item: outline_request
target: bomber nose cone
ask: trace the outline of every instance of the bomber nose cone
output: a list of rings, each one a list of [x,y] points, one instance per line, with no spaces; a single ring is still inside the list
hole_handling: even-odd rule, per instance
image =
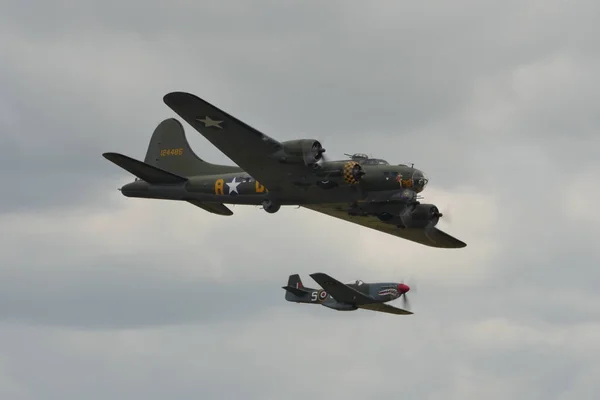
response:
[[[402,283],[398,285],[398,291],[401,293],[405,293],[409,291],[410,289],[411,288],[407,285]]]

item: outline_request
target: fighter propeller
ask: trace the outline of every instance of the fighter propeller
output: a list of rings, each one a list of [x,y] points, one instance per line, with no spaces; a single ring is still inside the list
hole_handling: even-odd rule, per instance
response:
[[[411,308],[410,302],[407,296],[407,292],[411,290],[410,286],[404,283],[404,279],[398,286],[398,288],[401,293],[400,297],[402,297],[402,301],[404,309],[410,310]],[[412,289],[414,290],[417,288],[413,287]]]

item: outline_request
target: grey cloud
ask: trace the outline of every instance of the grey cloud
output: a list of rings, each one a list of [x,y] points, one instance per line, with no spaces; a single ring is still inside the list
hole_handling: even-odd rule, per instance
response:
[[[302,309],[290,316],[285,307],[278,307],[253,321],[233,322],[208,326],[175,326],[159,330],[112,331],[100,332],[42,328],[34,331],[18,325],[4,328],[1,332],[3,342],[12,342],[17,337],[30,344],[27,349],[17,347],[8,349],[5,354],[12,363],[12,375],[19,380],[30,374],[29,365],[38,365],[37,385],[30,389],[34,394],[49,393],[65,396],[93,392],[98,399],[103,394],[119,397],[126,393],[151,399],[164,398],[168,394],[183,398],[203,396],[228,398],[242,393],[253,398],[280,398],[283,391],[291,399],[306,397],[310,389],[324,396],[349,396],[361,398],[375,392],[382,395],[424,396],[430,398],[460,398],[470,394],[493,399],[509,396],[536,399],[551,396],[558,398],[578,389],[584,398],[591,398],[593,385],[577,380],[583,376],[577,347],[572,344],[560,345],[555,334],[530,325],[506,324],[491,319],[486,325],[499,328],[499,332],[485,331],[485,324],[458,323],[447,324],[415,318],[410,321],[365,312],[351,316],[347,313],[314,314]],[[64,361],[63,368],[55,368],[55,364],[35,361],[59,357]],[[591,345],[591,337],[578,336],[583,345]],[[582,326],[584,333],[593,334],[594,328]],[[71,379],[68,388],[64,383],[68,375]],[[492,345],[496,342],[504,343],[505,348]],[[291,323],[302,329],[290,329]],[[275,328],[271,321],[279,321]]]
[[[223,283],[207,281],[171,282],[167,273],[156,276],[147,268],[129,266],[109,259],[103,264],[94,263],[86,268],[86,272],[71,272],[69,282],[49,282],[39,285],[32,285],[36,278],[30,275],[20,276],[8,280],[2,285],[6,288],[0,295],[0,314],[3,321],[29,323],[35,325],[58,326],[68,326],[86,329],[112,329],[127,328],[131,329],[169,324],[210,323],[224,319],[235,319],[240,322],[260,315],[269,304],[281,302],[284,290],[276,290],[285,283],[284,278],[279,286],[273,282],[249,285],[242,282]],[[62,270],[51,264],[45,266],[57,273]],[[29,291],[30,295],[24,296]]]
[[[412,136],[410,130],[437,120],[443,127],[463,108],[475,81],[498,74],[492,68],[503,71],[554,53],[540,45],[544,43],[553,50],[574,40],[561,42],[547,36],[554,33],[536,20],[526,20],[541,30],[515,42],[511,40],[516,33],[501,36],[494,20],[475,26],[477,15],[443,9],[445,17],[437,20],[437,36],[426,25],[410,16],[408,11],[423,12],[422,7],[404,10],[396,7],[364,14],[361,19],[352,19],[361,9],[320,8],[316,16],[297,9],[280,9],[283,14],[305,15],[296,25],[260,8],[223,6],[203,8],[204,23],[189,24],[195,30],[176,37],[168,27],[180,18],[198,18],[195,14],[175,5],[158,14],[161,21],[143,20],[131,26],[133,8],[123,7],[115,14],[110,2],[100,7],[82,2],[78,7],[70,7],[72,29],[79,30],[84,22],[89,28],[77,34],[56,39],[43,42],[22,34],[18,52],[41,52],[53,68],[33,69],[27,77],[16,74],[12,81],[23,82],[45,72],[43,87],[30,90],[30,105],[52,97],[61,99],[59,114],[80,104],[84,98],[90,106],[67,124],[55,127],[66,136],[55,136],[48,149],[51,154],[75,146],[79,148],[64,161],[94,160],[107,142],[102,138],[123,137],[126,132],[139,132],[143,126],[131,118],[141,118],[149,128],[135,143],[133,138],[125,149],[138,151],[158,118],[150,123],[146,115],[172,115],[161,102],[162,95],[180,85],[210,99],[261,127],[271,128],[285,140],[303,131],[324,136],[340,157],[343,145],[381,152],[381,142],[365,143],[364,136],[399,134],[404,138],[391,144],[406,144],[422,159],[420,140]],[[113,37],[97,30],[117,18],[128,21],[117,26],[159,33],[153,48],[143,35],[122,33],[117,45]],[[239,10],[249,14],[248,21],[265,18],[272,22],[253,25],[249,32],[243,29],[244,24],[228,26],[216,23],[221,12],[236,15]],[[540,13],[503,7],[496,10],[499,25],[508,25],[519,18],[540,18]],[[300,36],[283,35],[265,40],[259,29],[269,29],[279,20],[285,20],[287,29]],[[237,39],[248,38],[248,43],[224,46],[211,35],[231,35]],[[522,61],[498,50],[499,43],[522,52]],[[112,109],[128,111],[119,121],[102,116]],[[60,81],[76,75],[82,86],[60,86]],[[461,24],[486,29],[476,34],[455,29]],[[456,139],[469,127],[462,126],[446,135]],[[154,80],[164,89],[150,91],[146,82]],[[79,58],[70,48],[87,53],[88,62]],[[225,84],[204,87],[214,79],[232,82]],[[46,122],[39,127],[24,125],[26,131],[52,126]],[[256,102],[256,96],[272,99],[271,103]],[[134,88],[139,94],[118,92],[125,88]],[[429,146],[430,153],[437,154],[444,149]],[[319,24],[314,18],[336,16]],[[194,79],[178,80],[181,71]],[[195,50],[191,52],[185,44],[191,38]],[[541,15],[551,20],[557,16],[555,12]],[[465,138],[472,141],[478,133],[472,132]],[[322,29],[330,30],[330,35],[316,34]],[[98,91],[92,96],[86,95],[92,87]],[[380,25],[385,32],[369,29]],[[426,142],[436,135],[428,131]],[[397,22],[384,13],[401,18]],[[35,110],[49,106],[46,101]],[[69,75],[60,70],[77,71]],[[49,79],[56,83],[48,88]],[[441,45],[442,38],[450,43]],[[560,37],[578,34],[571,32]]]
[[[262,211],[236,210],[236,220],[217,217],[211,220],[186,203],[165,205],[164,216],[151,213],[151,202],[140,200],[137,213],[131,208],[119,211],[119,201],[103,207],[69,213],[45,210],[45,214],[3,219],[1,231],[6,238],[1,247],[4,255],[11,260],[0,272],[0,319],[6,321],[24,321],[36,324],[76,326],[89,328],[110,327],[116,328],[225,320],[254,318],[263,310],[282,301],[288,274],[316,272],[328,267],[348,264],[355,253],[341,257],[322,244],[346,240],[352,235],[336,233],[335,237],[310,237],[316,226],[297,226],[303,218],[297,214],[284,214],[282,218],[265,220]],[[289,227],[282,243],[273,233],[282,231],[282,222]],[[197,214],[190,219],[189,212]]]
[[[0,394],[13,398],[199,397],[298,398],[312,395],[355,398],[379,395],[436,398],[593,398],[598,388],[594,364],[599,306],[595,214],[598,131],[597,105],[596,1],[423,4],[304,3],[293,5],[270,2],[202,4],[146,2],[142,12],[136,3],[79,1],[30,4],[7,2],[0,16],[0,87],[0,131],[4,140],[0,174],[5,189],[0,197],[0,248],[4,257],[0,273]],[[174,115],[161,101],[170,90],[185,90],[199,95],[276,138],[318,137],[333,157],[360,150],[393,162],[414,162],[432,178],[425,200],[453,209],[452,223],[443,227],[470,243],[463,252],[438,253],[303,211],[270,216],[237,207],[232,218],[220,219],[188,205],[125,199],[115,189],[131,177],[100,157],[103,151],[117,151],[142,159],[155,124]],[[283,302],[282,288],[289,273],[298,272],[309,283],[308,273],[321,270],[346,279],[376,280],[413,275],[418,290],[409,294],[416,313],[412,318],[395,318],[368,312],[344,313]],[[193,149],[206,160],[229,163],[226,157],[185,124]]]

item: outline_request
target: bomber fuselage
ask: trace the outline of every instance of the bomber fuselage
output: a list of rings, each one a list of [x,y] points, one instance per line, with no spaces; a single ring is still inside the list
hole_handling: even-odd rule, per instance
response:
[[[311,185],[297,185],[297,190],[278,196],[278,202],[282,205],[296,205],[345,202],[352,202],[369,198],[373,200],[390,200],[407,189],[415,193],[420,193],[429,182],[422,171],[405,165],[362,165],[363,174],[359,181],[349,183],[327,176]],[[269,195],[269,189],[246,173],[242,171],[220,174],[190,176],[186,182],[178,184],[151,184],[139,179],[122,187],[120,192],[127,197],[133,197],[178,200],[192,200],[216,202],[228,204],[260,205]]]

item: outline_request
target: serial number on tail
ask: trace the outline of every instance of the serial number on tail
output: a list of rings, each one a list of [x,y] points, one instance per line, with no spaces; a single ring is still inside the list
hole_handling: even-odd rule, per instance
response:
[[[183,153],[183,148],[172,148],[170,149],[164,149],[160,150],[160,155],[161,157],[168,156],[181,156]]]

